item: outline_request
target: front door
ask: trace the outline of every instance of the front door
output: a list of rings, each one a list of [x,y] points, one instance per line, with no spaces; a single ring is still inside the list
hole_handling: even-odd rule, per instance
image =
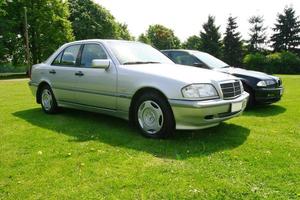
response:
[[[76,80],[77,80],[76,87],[76,100],[79,104],[97,107],[97,108],[110,109],[116,109],[116,104],[117,96],[116,98],[117,84],[117,72],[114,64],[111,62],[108,69],[92,68],[92,59],[109,59],[108,55],[102,46],[103,45],[91,43],[89,44],[85,44],[82,49],[81,57],[80,61],[80,65],[77,69],[77,73]]]

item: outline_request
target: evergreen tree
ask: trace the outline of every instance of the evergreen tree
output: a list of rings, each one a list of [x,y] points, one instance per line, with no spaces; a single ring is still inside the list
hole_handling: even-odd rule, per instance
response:
[[[223,41],[224,46],[223,57],[226,62],[233,66],[240,66],[242,62],[243,50],[241,38],[240,34],[237,30],[238,27],[236,22],[236,18],[235,18],[231,16],[228,18],[228,22],[225,34]]]
[[[296,51],[297,48],[300,44],[300,22],[298,18],[299,17],[295,15],[295,11],[292,7],[288,7],[284,9],[284,13],[282,14],[278,14],[277,23],[275,24],[275,28],[273,28],[274,33],[271,37],[271,41],[273,42],[272,46],[274,49],[274,51],[286,51],[284,50]]]
[[[200,37],[195,35],[191,36],[182,44],[183,48],[188,49],[198,50],[202,50],[202,41]]]
[[[252,16],[249,20],[249,22],[251,26],[250,31],[250,35],[249,33],[250,39],[246,42],[248,42],[248,50],[250,53],[261,52],[263,49],[263,45],[265,44],[266,40],[266,32],[265,32],[267,28],[265,26],[264,28],[263,22],[264,20],[262,16]]]
[[[208,17],[208,21],[207,22],[203,24],[203,31],[200,32],[200,34],[202,50],[217,57],[221,57],[221,34],[219,33],[219,29],[220,27],[215,25],[215,17],[209,15]]]

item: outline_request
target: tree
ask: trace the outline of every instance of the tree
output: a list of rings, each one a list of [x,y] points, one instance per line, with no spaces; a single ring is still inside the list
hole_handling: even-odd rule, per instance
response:
[[[272,46],[274,49],[274,51],[283,51],[288,50],[293,51],[297,51],[297,48],[300,44],[300,22],[298,18],[299,17],[295,15],[295,10],[291,7],[286,7],[283,14],[278,14],[277,21],[277,23],[275,23],[275,28],[273,28],[274,33],[271,37],[271,41],[273,42]]]
[[[241,38],[240,34],[237,30],[238,27],[236,22],[236,18],[235,18],[231,16],[228,18],[228,22],[225,34],[223,41],[224,46],[223,53],[223,57],[225,61],[231,65],[236,66],[240,66],[242,62],[243,50]]]
[[[0,46],[4,49],[4,53],[0,54],[2,62],[12,62],[13,64],[24,63],[25,48],[24,29],[24,7],[27,7],[28,13],[29,42],[32,58],[31,63],[37,63],[43,61],[61,45],[66,42],[73,40],[73,37],[71,24],[67,19],[69,14],[67,5],[64,1],[58,0],[21,0],[17,1],[8,1],[2,8],[6,14],[0,17],[0,33],[1,37]]]
[[[221,34],[219,33],[219,29],[220,27],[215,25],[215,17],[214,17],[210,15],[208,16],[208,20],[207,22],[203,24],[203,31],[200,32],[200,36],[202,45],[202,50],[208,53],[220,58],[221,56]]]
[[[117,27],[116,32],[116,39],[132,40],[134,40],[134,38],[130,33],[128,29],[128,28],[127,24],[123,23],[116,22]]]
[[[187,49],[198,50],[202,50],[202,41],[200,37],[195,35],[191,36],[182,44],[182,46],[183,48]]]
[[[251,24],[250,32],[249,34],[250,38],[248,41],[248,51],[251,53],[261,52],[263,49],[263,45],[265,44],[266,40],[266,32],[265,32],[267,28],[263,26],[263,22],[264,20],[262,16],[252,16],[249,20],[250,26]]]
[[[147,31],[146,32],[146,37],[149,38],[150,44],[157,48],[158,49],[171,49],[180,48],[180,40],[174,34],[173,30],[167,28],[161,25],[157,24],[155,25],[150,25]]]
[[[6,15],[5,14],[5,10],[2,8],[5,4],[6,6],[6,1],[2,0],[0,0],[0,16]]]
[[[143,33],[138,37],[138,41],[148,44],[150,44],[151,43],[149,38],[144,34]]]
[[[69,19],[72,23],[72,28],[73,26],[74,33],[76,40],[89,39],[101,38],[102,39],[123,39],[132,40],[133,38],[129,32],[126,24],[122,24],[117,22],[111,13],[103,7],[95,3],[91,0],[68,0],[70,9],[70,15]]]

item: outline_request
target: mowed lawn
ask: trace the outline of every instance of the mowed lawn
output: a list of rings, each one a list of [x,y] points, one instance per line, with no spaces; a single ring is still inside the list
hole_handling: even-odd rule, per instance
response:
[[[285,91],[282,101],[273,105],[260,107],[247,111],[240,117],[224,122],[220,126],[201,131],[177,131],[174,137],[166,140],[156,140],[143,138],[136,129],[130,127],[126,121],[103,115],[67,109],[57,115],[47,115],[43,113],[31,94],[27,85],[27,81],[0,81],[0,199],[139,199],[300,199],[300,76],[292,75],[282,75]]]

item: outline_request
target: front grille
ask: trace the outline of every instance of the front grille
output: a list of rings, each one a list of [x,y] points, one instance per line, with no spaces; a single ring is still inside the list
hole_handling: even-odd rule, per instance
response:
[[[220,84],[223,95],[223,98],[226,99],[230,99],[240,96],[242,91],[241,89],[241,85],[239,81],[235,81],[231,82],[223,83]]]

